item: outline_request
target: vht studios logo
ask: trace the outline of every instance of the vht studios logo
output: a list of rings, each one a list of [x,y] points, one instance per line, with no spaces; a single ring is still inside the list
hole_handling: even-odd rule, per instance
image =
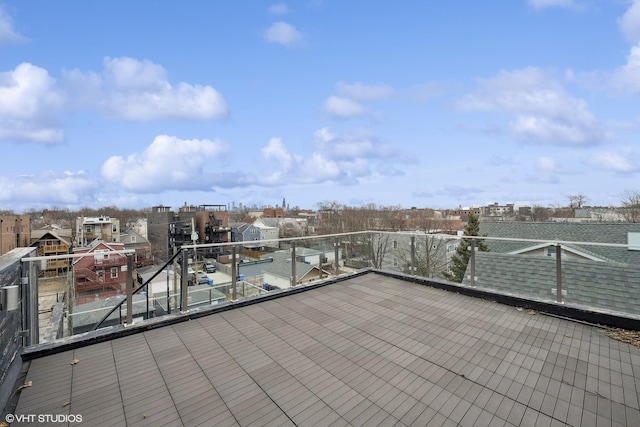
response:
[[[31,423],[35,422],[42,423],[78,423],[82,422],[82,415],[68,414],[7,414],[5,417],[5,421],[10,424],[15,422],[16,423],[28,422]]]

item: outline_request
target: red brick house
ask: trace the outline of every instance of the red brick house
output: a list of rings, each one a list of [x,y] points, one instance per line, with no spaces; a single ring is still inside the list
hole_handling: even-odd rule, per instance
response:
[[[96,239],[87,247],[74,249],[74,254],[88,254],[74,259],[73,265],[75,296],[75,304],[81,304],[98,299],[104,299],[125,292],[127,276],[126,265],[126,256],[122,254],[114,254],[109,252],[124,250],[124,244]]]

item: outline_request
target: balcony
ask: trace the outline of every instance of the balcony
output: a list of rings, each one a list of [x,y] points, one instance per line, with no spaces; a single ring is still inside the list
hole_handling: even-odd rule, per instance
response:
[[[178,272],[161,270],[128,293],[140,296],[134,303],[146,307],[147,320],[126,319],[129,326],[117,325],[25,349],[22,357],[31,364],[25,379],[34,385],[21,390],[15,414],[48,413],[45,404],[67,414],[84,414],[86,422],[137,425],[149,424],[322,425],[640,425],[640,349],[620,339],[631,337],[640,324],[634,297],[640,276],[637,264],[569,258],[577,242],[554,241],[557,257],[474,251],[472,244],[464,282],[453,283],[438,276],[450,266],[447,246],[461,241],[454,236],[365,232],[279,241],[281,250],[258,260],[219,265],[210,285],[191,286]],[[241,260],[235,244],[212,244],[232,253],[233,259]],[[624,249],[621,243],[578,242],[587,245]],[[358,260],[374,266],[355,270],[344,266]],[[326,248],[316,261],[305,247]],[[158,304],[165,306],[165,315],[152,317]],[[185,272],[188,256],[177,260]],[[627,293],[621,295],[615,287],[623,284]],[[140,360],[155,361],[141,367]],[[105,384],[97,389],[86,384]],[[51,389],[61,392],[52,398]]]
[[[64,254],[69,252],[69,246],[62,244],[57,245],[46,245],[38,247],[38,256],[47,256],[51,255]]]

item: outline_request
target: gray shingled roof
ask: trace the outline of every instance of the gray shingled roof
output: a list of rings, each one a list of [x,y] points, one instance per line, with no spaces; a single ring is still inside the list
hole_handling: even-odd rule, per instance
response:
[[[640,266],[627,266],[594,261],[562,260],[562,288],[568,292],[563,299],[567,305],[584,306],[601,311],[611,311],[636,315],[640,315]],[[476,286],[509,294],[555,302],[556,275],[555,259],[544,257],[477,252],[476,261]],[[469,284],[470,265],[468,266],[463,283]]]
[[[546,222],[542,223],[507,221],[503,222],[480,222],[480,234],[490,237],[502,237],[552,241],[565,241],[626,244],[628,232],[640,232],[640,224],[628,223],[564,223]],[[587,245],[573,245],[578,249],[596,255],[604,260],[634,265],[640,265],[640,251],[630,251],[625,248],[607,247]],[[535,245],[531,242],[517,242],[488,240],[487,244],[491,252],[508,253]]]
[[[264,269],[264,271],[277,276],[287,278],[291,278],[291,261],[285,262],[275,262],[268,264]],[[296,275],[298,281],[310,272],[314,267],[312,265],[300,262],[296,262]]]

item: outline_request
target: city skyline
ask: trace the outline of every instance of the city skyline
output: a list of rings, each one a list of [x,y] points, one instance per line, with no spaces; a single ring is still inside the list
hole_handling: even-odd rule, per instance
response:
[[[311,210],[326,199],[353,206],[365,204],[442,209],[510,202],[518,205],[567,206],[569,195],[584,194],[593,205],[619,205],[625,191],[638,191],[640,107],[640,1],[548,0],[425,2],[339,2],[328,0],[274,2],[246,5],[195,0],[179,4],[168,2],[53,3],[42,0],[0,3],[0,145],[4,160],[0,177],[0,210],[116,206],[124,208],[241,203],[248,206],[275,206],[285,199],[289,205]]]

